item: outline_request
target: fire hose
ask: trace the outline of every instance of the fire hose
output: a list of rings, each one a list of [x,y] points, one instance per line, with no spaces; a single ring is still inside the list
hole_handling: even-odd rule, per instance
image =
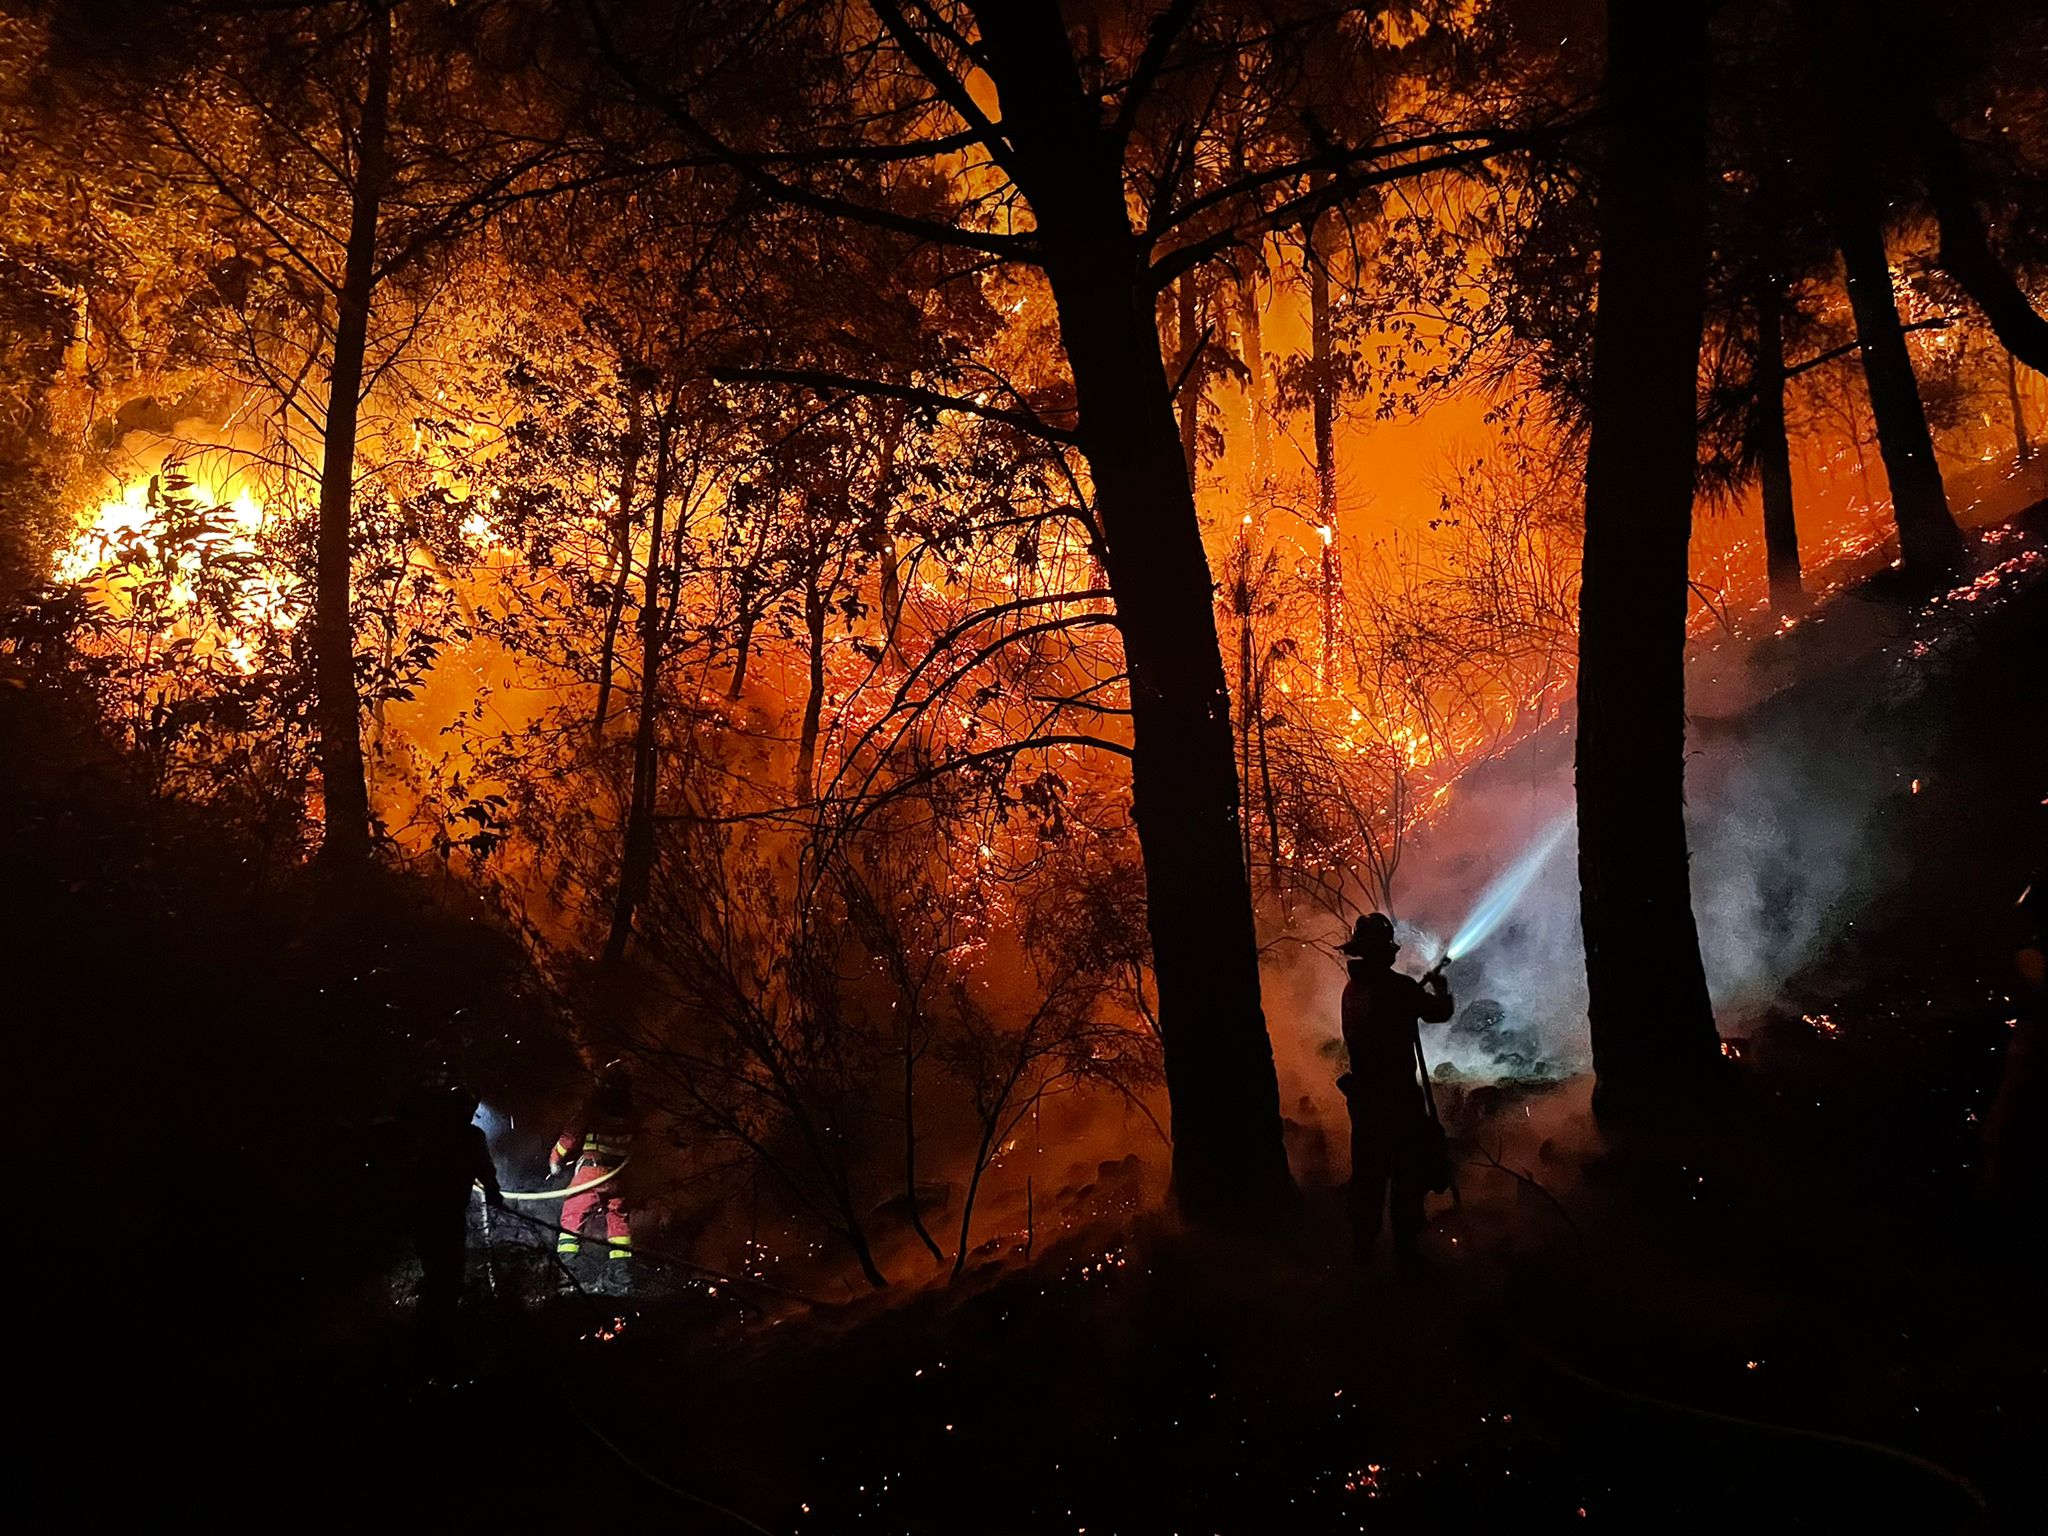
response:
[[[518,1192],[502,1191],[502,1198],[509,1202],[540,1202],[565,1199],[570,1196],[588,1192],[608,1182],[622,1172],[629,1162],[629,1157],[594,1179],[555,1190],[525,1191]],[[476,1190],[482,1191],[480,1182],[473,1185]]]
[[[1726,1413],[1618,1386],[1579,1370],[1534,1338],[1517,1334],[1517,1341],[1538,1364],[1583,1389],[1635,1407],[1657,1410],[1673,1416],[1800,1443],[1829,1446],[1859,1452],[1925,1476],[1951,1490],[1980,1520],[1989,1513],[1985,1497],[1972,1481],[1938,1462],[1892,1445],[1848,1435]]]
[[[1989,1511],[1984,1495],[1970,1479],[1933,1460],[1895,1446],[1847,1434],[1814,1429],[1728,1413],[1616,1385],[1574,1366],[1543,1342],[1516,1329],[1511,1335],[1524,1352],[1540,1366],[1585,1391],[1639,1408],[1648,1408],[1679,1418],[1796,1442],[1829,1446],[1865,1454],[1925,1476],[1950,1488],[1981,1520]],[[1582,1259],[1586,1254],[1585,1238],[1558,1198],[1536,1179],[1501,1162],[1497,1154],[1484,1153],[1491,1167],[1540,1192],[1565,1221],[1577,1241]]]
[[[771,1531],[745,1515],[675,1484],[634,1459],[584,1413],[559,1366],[550,1369],[561,1389],[559,1396],[583,1429],[626,1468],[656,1488],[698,1508],[704,1509],[761,1536],[775,1536]],[[536,1228],[562,1233],[567,1230],[521,1211],[508,1209],[506,1213]],[[559,1255],[549,1255],[565,1280],[580,1295],[590,1299],[570,1268]],[[529,1198],[542,1198],[575,1192],[571,1190],[555,1192],[529,1192]],[[656,1261],[680,1263],[681,1267],[703,1269],[683,1261]],[[489,1207],[486,1203],[485,1213],[488,1224]],[[579,1187],[588,1188],[600,1180]],[[619,1171],[613,1168],[606,1177]],[[719,1274],[721,1281],[730,1278]]]

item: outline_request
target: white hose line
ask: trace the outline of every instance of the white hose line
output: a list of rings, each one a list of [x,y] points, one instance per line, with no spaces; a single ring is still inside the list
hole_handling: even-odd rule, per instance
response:
[[[524,1192],[504,1191],[503,1198],[509,1202],[537,1202],[559,1200],[595,1189],[618,1176],[630,1162],[629,1158],[594,1179],[557,1190]],[[472,1186],[480,1192],[482,1187],[479,1183]]]

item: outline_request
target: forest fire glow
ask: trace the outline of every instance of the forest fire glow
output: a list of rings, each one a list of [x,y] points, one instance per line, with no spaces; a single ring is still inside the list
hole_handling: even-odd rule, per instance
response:
[[[117,496],[102,499],[71,544],[57,555],[53,574],[61,581],[83,581],[102,573],[122,558],[123,551],[132,549],[149,558],[161,553],[161,507],[152,504],[152,481],[133,480]],[[199,534],[201,541],[224,544],[236,554],[253,555],[256,551],[253,539],[262,527],[262,510],[252,493],[245,488],[224,501],[212,488],[195,484],[187,492],[194,503],[227,514],[226,527]]]
[[[1530,1273],[1594,1304],[1558,1317],[1742,1436],[1723,1398],[1758,1338],[1663,1349],[1662,1288],[1757,1299],[1714,1331],[1809,1317],[1768,1268],[1711,1248],[1741,1174],[1711,1141],[1729,1080],[1755,1081],[1759,1144],[1820,1142],[1879,1078],[1821,1082],[1901,1044],[1958,1065],[1911,1161],[1971,1126],[1987,1181],[2023,1160],[2028,1092],[1983,1077],[2033,1049],[2037,875],[2034,648],[2048,596],[2048,214],[2048,29],[2007,0],[1937,17],[1923,2],[1550,7],[1486,0],[1372,10],[1156,0],[323,1],[45,0],[0,16],[0,722],[27,744],[0,784],[33,996],[66,1084],[109,1072],[111,1189],[192,1138],[308,1233],[220,1258],[188,1310],[261,1291],[313,1324],[309,1363],[405,1318],[427,1363],[404,1432],[485,1456],[448,1406],[561,1370],[582,1443],[556,1457],[626,1521],[666,1498],[742,1530],[871,1518],[951,1530],[1000,1493],[992,1529],[1351,1528],[1366,1512],[1573,1510],[1639,1493],[1606,1436],[1497,1412],[1560,1365],[1464,1348]],[[1639,1315],[1600,1296],[1619,1226],[1664,1199]],[[598,1382],[644,1404],[670,1359],[703,1366],[704,1399],[615,1434]],[[642,1456],[692,1437],[759,1509],[726,1510]],[[374,1426],[412,1344],[364,1349],[359,1411]],[[1794,1396],[1820,1368],[1776,1347],[1743,1386]],[[1379,1282],[1449,1258],[1406,1327]],[[1105,1497],[1122,1457],[1166,1449],[1159,1487]],[[533,1358],[495,1357],[495,1320],[532,1319]],[[1430,1411],[1403,1415],[1378,1384],[1426,1380]],[[1835,1364],[1893,1363],[1844,1326]],[[1644,1392],[1589,1383],[1587,1422]],[[138,1247],[172,1230],[104,1201]],[[1986,917],[1951,845],[1985,865]]]

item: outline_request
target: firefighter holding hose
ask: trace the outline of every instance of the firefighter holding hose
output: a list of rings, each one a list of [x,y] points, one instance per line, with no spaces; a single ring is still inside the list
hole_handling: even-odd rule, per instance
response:
[[[1392,920],[1376,911],[1358,918],[1350,939],[1337,949],[1348,958],[1348,980],[1342,996],[1342,1031],[1351,1069],[1337,1082],[1347,1099],[1352,1125],[1352,1173],[1349,1191],[1355,1258],[1369,1259],[1381,1226],[1383,1208],[1389,1210],[1397,1260],[1412,1260],[1423,1221],[1424,1196],[1438,1176],[1433,1165],[1442,1162],[1442,1138],[1418,1073],[1421,1062],[1418,1023],[1450,1020],[1455,1004],[1440,970],[1419,982],[1392,969],[1398,950]]]
[[[558,1173],[563,1166],[573,1164],[570,1193],[563,1207],[556,1253],[565,1260],[580,1254],[583,1230],[600,1212],[604,1219],[607,1261],[622,1262],[632,1258],[629,1206],[619,1180],[614,1176],[632,1153],[634,1114],[630,1082],[620,1061],[607,1064],[595,1089],[577,1117],[565,1129],[549,1154],[550,1175]],[[603,1180],[603,1186],[578,1194],[580,1187]]]

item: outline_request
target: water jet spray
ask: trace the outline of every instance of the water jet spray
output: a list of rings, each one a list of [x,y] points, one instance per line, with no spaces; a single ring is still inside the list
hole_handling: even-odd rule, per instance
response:
[[[1439,974],[1447,965],[1469,953],[1489,936],[1511,909],[1575,825],[1575,812],[1566,812],[1549,825],[1526,851],[1485,889],[1434,965],[1429,974]]]

